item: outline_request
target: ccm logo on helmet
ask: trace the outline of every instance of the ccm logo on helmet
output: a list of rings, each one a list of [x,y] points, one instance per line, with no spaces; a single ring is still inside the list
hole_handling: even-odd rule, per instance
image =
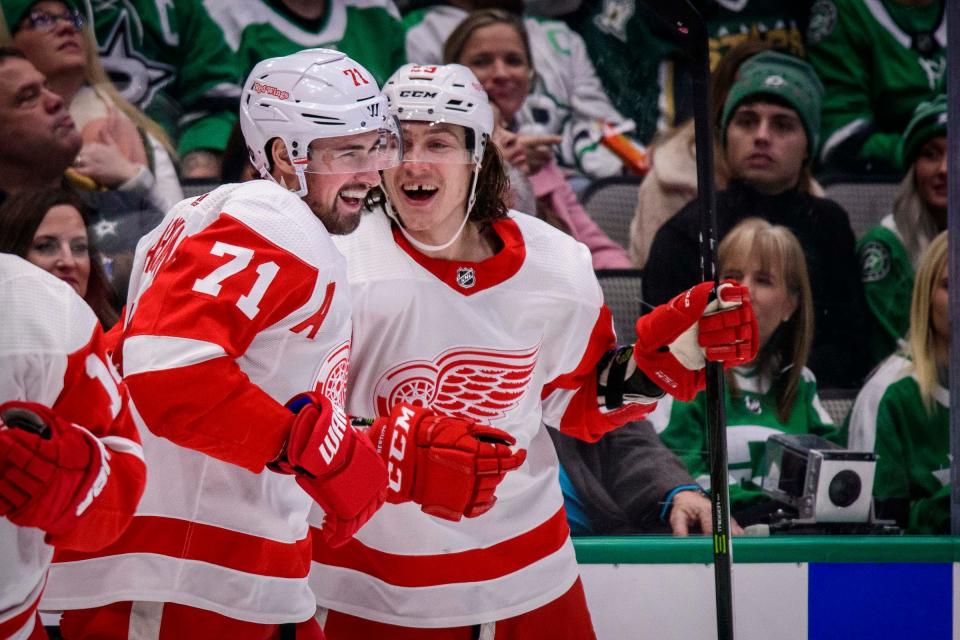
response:
[[[436,97],[439,93],[434,91],[412,90],[403,90],[399,92],[399,97],[423,98],[427,98],[431,99]]]
[[[404,457],[409,429],[409,420],[414,415],[414,411],[407,407],[401,407],[401,414],[396,421],[388,458],[388,480],[389,488],[395,492],[399,492],[402,484],[402,472],[399,465]]]
[[[252,89],[258,93],[272,95],[282,100],[286,100],[289,96],[289,92],[285,91],[273,86],[264,84],[260,82],[254,82]]]

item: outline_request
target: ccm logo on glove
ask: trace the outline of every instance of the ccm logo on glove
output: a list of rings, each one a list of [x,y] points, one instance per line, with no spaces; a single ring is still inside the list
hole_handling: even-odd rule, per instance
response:
[[[400,465],[405,456],[410,426],[410,420],[415,414],[414,410],[405,405],[399,405],[399,414],[394,423],[394,427],[387,460],[389,489],[394,492],[401,491],[403,475]],[[383,438],[387,431],[383,430],[378,437]],[[378,443],[377,449],[382,451],[382,443]]]

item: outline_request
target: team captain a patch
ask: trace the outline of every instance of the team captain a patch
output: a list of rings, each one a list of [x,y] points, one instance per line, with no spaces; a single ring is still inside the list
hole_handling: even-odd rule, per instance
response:
[[[475,271],[473,267],[458,267],[456,279],[458,285],[462,288],[469,289],[476,285],[475,275]]]

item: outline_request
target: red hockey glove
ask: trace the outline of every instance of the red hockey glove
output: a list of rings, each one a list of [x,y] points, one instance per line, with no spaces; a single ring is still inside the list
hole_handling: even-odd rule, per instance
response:
[[[525,448],[514,452],[511,448],[517,441],[506,432],[473,420],[434,414],[427,409],[402,403],[395,405],[389,417],[377,419],[368,432],[376,448],[387,464],[389,479],[388,502],[399,503],[411,500],[419,504],[426,514],[458,522],[463,516],[475,517],[489,510],[496,501],[495,490],[507,472],[522,466],[526,456]]]
[[[638,339],[634,347],[634,358],[639,368],[665,391],[682,401],[692,400],[705,386],[705,360],[723,362],[727,368],[750,362],[755,358],[758,347],[758,329],[747,289],[732,281],[726,281],[719,286],[719,300],[709,301],[714,288],[712,282],[704,282],[679,295],[639,319],[636,324]]]
[[[61,535],[70,531],[106,484],[109,474],[108,455],[97,438],[87,431],[60,418],[46,406],[29,402],[7,402],[0,406],[0,512],[16,525],[41,529],[52,535]]]
[[[309,393],[297,396],[287,405],[297,412],[285,449],[278,458],[267,465],[273,471],[295,474],[297,483],[324,509],[325,516],[320,532],[323,539],[331,546],[339,546],[345,543],[369,520],[385,501],[387,481],[386,469],[383,462],[368,440],[351,426],[342,410],[321,394]]]

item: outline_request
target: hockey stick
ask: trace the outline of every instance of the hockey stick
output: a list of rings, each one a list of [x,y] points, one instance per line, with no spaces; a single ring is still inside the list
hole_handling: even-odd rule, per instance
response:
[[[716,218],[712,128],[709,105],[709,45],[705,21],[689,0],[644,0],[645,4],[660,18],[667,23],[691,60],[697,172],[699,199],[701,276],[703,280],[711,279],[719,285],[715,257],[717,223]],[[725,415],[723,397],[723,370],[719,363],[707,362],[706,403],[712,504],[717,630],[719,640],[733,640],[732,580],[731,576],[732,548],[729,530],[729,497]]]

